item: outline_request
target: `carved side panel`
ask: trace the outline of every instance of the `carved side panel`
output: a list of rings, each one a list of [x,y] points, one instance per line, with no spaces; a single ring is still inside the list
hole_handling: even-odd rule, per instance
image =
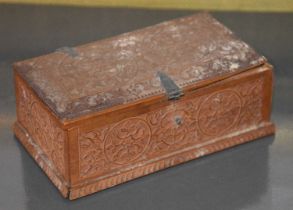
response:
[[[88,132],[83,132],[79,133],[80,163],[80,177],[84,178],[106,174],[128,165],[154,159],[188,147],[207,142],[216,138],[222,136],[257,125],[262,121],[262,108],[264,80],[261,77],[250,81],[243,82],[225,89],[202,96],[181,101],[175,101],[170,105],[160,109],[135,117],[126,119],[119,122],[95,129]]]
[[[37,98],[32,94],[21,80],[17,80],[17,84],[16,86],[18,94],[19,92],[17,108],[18,112],[18,120],[21,124],[28,132],[35,142],[33,143],[37,144],[44,153],[61,174],[65,176],[64,144],[65,144],[66,133],[59,126],[41,105]]]

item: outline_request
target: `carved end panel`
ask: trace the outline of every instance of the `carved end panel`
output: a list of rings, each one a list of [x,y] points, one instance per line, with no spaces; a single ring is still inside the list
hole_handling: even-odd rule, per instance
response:
[[[40,153],[44,154],[46,159],[46,163],[51,167],[53,171],[58,171],[63,177],[66,177],[65,152],[66,132],[61,128],[56,120],[49,112],[34,94],[27,86],[22,79],[17,76],[15,80],[16,85],[17,109],[17,120],[20,125],[24,128],[29,136],[30,144],[34,145]]]
[[[182,153],[185,151],[210,145],[228,136],[237,136],[244,132],[250,131],[262,126],[265,121],[263,114],[265,90],[265,74],[260,74],[250,75],[249,79],[245,78],[239,79],[235,82],[231,84],[227,82],[223,87],[212,87],[204,94],[200,94],[173,102],[166,106],[135,117],[127,118],[119,122],[85,131],[80,130],[78,136],[79,158],[79,175],[80,179],[84,179],[112,174],[118,171],[128,170],[175,155],[180,159],[186,159]]]

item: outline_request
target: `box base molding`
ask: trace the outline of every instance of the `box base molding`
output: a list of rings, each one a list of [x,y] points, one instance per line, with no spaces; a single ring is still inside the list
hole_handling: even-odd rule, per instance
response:
[[[62,177],[57,171],[52,164],[46,157],[46,156],[30,136],[26,129],[17,122],[16,122],[13,129],[16,136],[22,144],[35,160],[39,166],[40,166],[64,197],[67,197],[71,200],[79,198],[117,185],[155,172],[173,166],[210,154],[247,142],[252,141],[265,136],[273,134],[275,131],[275,127],[273,123],[269,122],[265,122],[257,126],[233,133],[211,140],[205,144],[193,146],[177,152],[168,156],[152,161],[130,170],[101,177],[88,181],[84,184],[71,187]]]

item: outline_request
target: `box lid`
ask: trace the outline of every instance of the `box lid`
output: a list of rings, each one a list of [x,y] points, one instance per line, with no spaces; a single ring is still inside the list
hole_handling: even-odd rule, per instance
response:
[[[53,111],[60,119],[71,119],[83,115],[120,105],[134,102],[165,93],[166,89],[161,84],[162,75],[167,76],[167,80],[171,80],[175,86],[183,90],[191,86],[210,83],[262,64],[266,61],[264,57],[259,55],[249,46],[238,38],[228,29],[208,14],[200,13],[195,15],[164,22],[156,25],[92,43],[72,48],[67,47],[61,48],[50,54],[19,62],[14,65],[15,69],[32,88],[35,92]]]

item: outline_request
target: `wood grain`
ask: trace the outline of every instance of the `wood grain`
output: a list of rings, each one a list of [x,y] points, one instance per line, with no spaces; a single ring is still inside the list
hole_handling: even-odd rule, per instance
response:
[[[16,63],[14,69],[17,115],[17,121],[14,126],[14,132],[20,141],[60,191],[63,196],[74,199],[190,160],[274,133],[276,129],[270,120],[273,79],[273,67],[269,65],[264,57],[256,53],[253,49],[233,35],[231,31],[207,14],[203,13],[163,23],[144,29],[74,48],[62,48],[51,54]],[[166,75],[170,76],[172,84],[183,93],[178,100],[170,99],[156,76],[158,66]]]
[[[60,191],[63,196],[73,199],[87,195],[150,173],[243,143],[275,132],[275,127],[270,121],[270,116],[272,88],[272,69],[270,65],[264,65],[191,92],[178,101],[165,101],[160,104],[156,103],[140,110],[141,114],[137,114],[136,109],[125,113],[122,110],[108,122],[101,122],[102,117],[109,118],[107,112],[103,115],[82,120],[74,123],[68,128],[60,126],[55,117],[17,74],[15,74],[16,86],[18,120],[14,127],[14,132],[24,146]],[[44,118],[35,116],[34,102],[39,104],[38,110]],[[50,148],[44,141],[50,141]],[[60,150],[59,140],[63,144]],[[40,124],[32,123],[37,120]],[[40,134],[43,128],[44,134]]]

